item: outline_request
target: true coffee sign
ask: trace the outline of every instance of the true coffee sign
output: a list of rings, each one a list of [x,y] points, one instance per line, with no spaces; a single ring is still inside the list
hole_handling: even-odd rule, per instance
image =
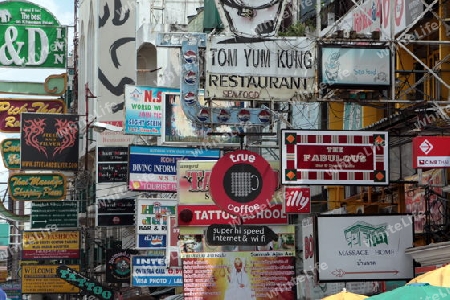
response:
[[[210,191],[213,201],[226,212],[241,217],[247,217],[267,209],[274,193],[275,189],[275,177],[272,169],[270,165],[263,157],[256,153],[245,150],[239,150],[225,154],[222,158],[217,161],[212,170],[210,182]]]
[[[21,1],[5,1],[0,4],[0,66],[33,68],[37,67],[46,68],[65,68],[66,50],[67,39],[66,36],[66,27],[61,26],[53,14],[38,5],[29,2]]]

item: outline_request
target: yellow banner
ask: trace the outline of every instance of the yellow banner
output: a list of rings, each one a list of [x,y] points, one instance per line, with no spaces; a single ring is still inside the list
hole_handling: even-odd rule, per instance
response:
[[[21,269],[22,279],[22,294],[34,294],[57,293],[79,293],[80,289],[60,278],[57,274],[57,269],[59,265],[22,265]],[[78,271],[80,269],[78,265],[69,265],[69,267]]]
[[[52,250],[50,251],[59,250],[76,250],[80,249],[80,231],[23,231],[23,250]]]

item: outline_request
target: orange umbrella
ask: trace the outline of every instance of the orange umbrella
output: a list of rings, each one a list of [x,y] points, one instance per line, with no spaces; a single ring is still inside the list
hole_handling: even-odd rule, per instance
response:
[[[322,299],[323,300],[359,300],[363,299],[368,298],[368,296],[357,294],[346,291],[345,287],[342,291],[336,294],[328,296]]]
[[[427,272],[416,277],[412,279],[409,283],[428,283],[433,286],[450,287],[450,265],[446,265],[446,266],[438,268],[438,269]]]

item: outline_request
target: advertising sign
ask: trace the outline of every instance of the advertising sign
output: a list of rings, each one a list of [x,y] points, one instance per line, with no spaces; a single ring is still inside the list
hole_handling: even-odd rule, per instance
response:
[[[128,147],[98,147],[97,172],[97,183],[114,182],[127,182],[128,162]]]
[[[196,122],[187,117],[185,111],[186,109],[180,101],[180,92],[177,93],[165,93],[165,111],[164,120],[165,120],[161,136],[162,144],[171,145],[177,144],[180,145],[198,145],[203,146],[209,143],[218,148],[223,146],[227,146],[231,147],[239,145],[240,139],[237,135],[233,134],[233,129],[229,125],[215,124],[214,129],[212,130],[223,132],[224,134],[220,136],[208,135],[208,131],[212,129],[204,124]],[[203,92],[200,92],[198,101],[201,105],[205,105],[203,94]],[[234,104],[230,102],[229,106],[233,106]]]
[[[135,199],[97,199],[97,203],[96,208],[97,211],[96,226],[135,226]]]
[[[130,135],[125,135],[123,131],[116,131],[106,130],[97,134],[97,145],[100,147],[113,147],[115,146],[128,147],[128,145],[132,144],[136,136]],[[101,121],[103,123],[114,126],[124,128],[124,122],[120,120],[116,121]]]
[[[129,190],[140,191],[176,192],[177,188],[177,171],[176,164],[178,160],[217,160],[220,154],[220,150],[211,150],[202,148],[176,147],[145,146],[129,145],[129,172],[128,176],[129,184]]]
[[[314,217],[308,217],[302,220],[302,235],[303,241],[302,239],[303,249],[302,255],[303,263],[303,268],[306,272],[310,272],[316,275],[316,249],[315,244],[314,221]]]
[[[0,223],[0,246],[9,246],[10,240],[10,224],[8,223]],[[3,259],[7,258],[5,257],[0,256],[0,260]],[[8,251],[8,249],[5,250]],[[7,253],[6,256],[8,255]]]
[[[12,170],[20,169],[20,139],[5,139],[0,143],[2,157],[3,159],[4,166],[9,169]]]
[[[163,92],[180,92],[176,89],[146,86],[141,86],[125,85],[125,123],[124,132],[125,134],[146,135],[161,135],[162,120],[164,103]]]
[[[7,282],[5,283],[1,283],[0,286],[1,289],[6,292],[8,299],[13,300],[21,300],[22,298],[22,292],[21,294],[22,289],[21,282]]]
[[[81,291],[78,287],[67,282],[60,278],[57,271],[58,265],[26,264],[22,264],[21,268],[22,284],[22,294],[39,294],[62,293],[77,294]],[[71,268],[79,271],[80,267],[77,265],[70,265]]]
[[[64,114],[66,111],[66,107],[63,101],[59,99],[48,100],[38,99],[8,99],[2,98],[0,101],[0,131],[7,133],[20,133],[21,127],[21,114],[26,112],[39,113],[43,113]]]
[[[391,84],[391,56],[389,47],[372,46],[368,47],[366,46],[344,47],[341,45],[324,45],[320,47],[319,56],[319,83],[323,84],[327,84],[329,88],[370,89],[387,89]]]
[[[7,1],[0,4],[0,41],[1,46],[6,44],[7,48],[3,47],[0,51],[0,65],[3,67],[22,67],[33,68],[37,67],[46,68],[57,68],[64,69],[66,66],[67,38],[66,36],[67,28],[61,25],[52,13],[40,6],[30,2],[24,1]]]
[[[252,225],[269,224],[285,225],[288,224],[288,219],[286,213],[283,212],[282,204],[278,204],[270,205],[262,211],[259,211],[254,214],[247,215],[240,218],[240,217],[228,213],[216,205],[210,199],[211,203],[210,205],[202,205],[180,204],[177,206],[178,214],[178,226],[207,226],[213,224],[239,224],[243,223]]]
[[[79,138],[78,115],[72,115],[40,114],[34,113],[21,113],[21,139],[20,143],[21,147],[21,169],[57,170],[70,171],[78,171],[79,147]]]
[[[232,36],[211,36],[211,40],[207,45],[206,75],[205,88],[205,99],[215,98],[236,101],[247,100],[276,101],[286,101],[298,95],[309,95],[314,92],[315,76],[315,55],[314,42],[305,37],[284,37],[261,41],[248,42],[240,41]]]
[[[179,228],[176,224],[177,220],[175,216],[171,216],[170,218],[168,232],[169,237],[168,235],[169,244],[166,251],[166,259],[169,263],[169,267],[173,267],[180,268],[181,266],[181,260],[179,242],[179,238],[180,232]]]
[[[230,30],[235,35],[249,38],[258,38],[275,36],[281,23],[284,18],[284,13],[286,5],[289,2],[284,0],[280,1],[262,0],[256,3],[250,2],[245,2],[233,0],[214,0],[219,13],[220,18],[226,29],[225,31]]]
[[[388,132],[360,131],[319,131],[297,130],[282,130],[281,149],[281,160],[282,184],[293,185],[385,185],[389,184]]]
[[[8,183],[8,188],[9,194],[13,200],[26,200],[30,201],[37,200],[60,200],[65,198],[66,194],[66,179],[64,175],[60,173],[16,173],[9,176]]]
[[[291,256],[271,256],[270,251],[261,253],[247,252],[226,252],[204,253],[195,253],[187,254],[183,259],[183,281],[184,299],[188,299],[192,300],[197,299],[211,300],[220,299],[248,299],[267,300],[271,299],[282,300],[288,299],[292,300],[296,299],[295,292],[292,288],[295,284],[295,258]]]
[[[261,156],[257,153],[245,150],[237,150],[226,154],[217,161],[212,170],[210,181],[210,191],[213,201],[226,212],[240,217],[254,214],[259,211],[263,211],[268,205],[275,191],[276,185],[274,173],[269,163]]]
[[[245,246],[265,246],[271,242],[278,240],[278,235],[267,226],[257,225],[249,225],[211,224],[206,231],[206,240],[209,245],[214,246],[234,245]]]
[[[22,259],[27,260],[60,259],[80,259],[80,231],[43,231],[23,231],[22,248]]]
[[[413,258],[405,254],[405,250],[413,246],[413,217],[409,215],[350,216],[329,215],[327,216],[318,216],[317,221],[318,243],[318,263],[326,263],[327,267],[318,271],[319,281],[342,281],[353,280],[357,281],[372,280],[402,280],[414,278]]]
[[[127,249],[106,249],[106,281],[109,283],[130,283],[131,267],[131,255],[138,252],[133,250]]]
[[[171,287],[178,286],[182,286],[183,282],[182,270],[178,268],[169,268],[164,256],[158,257],[154,257],[133,255],[131,258],[132,260],[132,277],[131,286],[140,287],[157,287],[166,286]]]
[[[408,183],[404,185],[405,191],[405,212],[413,215],[414,219],[414,233],[419,234],[423,233],[428,219],[428,225],[432,228],[443,226],[446,222],[446,211],[447,203],[446,199],[437,196],[443,194],[442,186],[445,186],[445,169],[438,169],[436,170],[430,170],[422,173],[421,178],[421,182],[419,182],[419,176],[416,175],[405,177],[405,181],[419,183]],[[426,198],[426,191],[424,187],[425,185],[429,185],[430,192],[428,198]]]
[[[137,242],[136,249],[156,248],[161,247],[167,239],[169,221],[171,216],[175,215],[175,210],[177,202],[173,200],[151,199],[138,199],[137,206],[137,226],[136,230],[137,238],[136,237]],[[162,236],[163,238],[159,244],[157,238]],[[150,237],[156,237],[154,238],[150,240]]]
[[[73,286],[79,287],[85,294],[94,296],[102,300],[114,300],[114,290],[108,287],[106,287],[95,281],[80,274],[78,269],[75,269],[70,266],[61,265],[57,267],[57,271],[58,277],[65,281]]]
[[[50,225],[55,226],[58,228],[74,228],[78,227],[78,201],[32,201],[31,204],[31,229],[45,228]]]
[[[413,168],[445,168],[450,167],[450,149],[448,145],[450,141],[450,137],[444,136],[419,136],[412,139],[413,145]]]
[[[311,211],[311,206],[310,189],[311,188],[307,187],[284,186],[284,199],[285,197],[284,205],[284,209],[286,213],[300,214],[298,213],[309,214]]]

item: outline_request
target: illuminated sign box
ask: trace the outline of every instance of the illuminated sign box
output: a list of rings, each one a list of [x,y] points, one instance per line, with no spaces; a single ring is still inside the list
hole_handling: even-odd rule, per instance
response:
[[[386,89],[390,86],[392,81],[391,74],[391,52],[389,48],[384,46],[365,46],[344,47],[340,45],[323,45],[319,50],[319,88],[325,87],[332,89],[344,88],[353,89]]]

